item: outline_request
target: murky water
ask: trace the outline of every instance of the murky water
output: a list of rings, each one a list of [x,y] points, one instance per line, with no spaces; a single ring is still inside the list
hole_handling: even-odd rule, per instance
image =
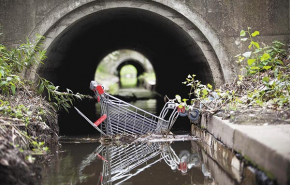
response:
[[[53,155],[48,165],[44,165],[43,170],[43,185],[69,185],[92,185],[111,185],[115,184],[128,185],[144,185],[153,184],[164,185],[162,184],[184,185],[205,184],[203,185],[216,184],[224,185],[231,184],[256,184],[255,176],[247,167],[241,171],[233,169],[232,165],[232,161],[227,161],[222,157],[225,155],[229,156],[230,150],[226,154],[224,149],[219,155],[219,151],[212,152],[212,149],[207,149],[204,144],[199,141],[193,141],[142,143],[137,143],[118,146],[114,145],[110,146],[103,146],[97,141],[99,135],[94,136],[85,136],[61,137],[60,141],[62,145],[58,151],[52,151]],[[157,102],[154,100],[143,101],[137,101],[132,104],[154,114],[157,114]],[[189,130],[176,133],[177,134],[189,134]]]
[[[145,143],[134,144],[123,146],[103,146],[97,143],[62,143],[62,152],[56,155],[50,165],[46,170],[43,184],[80,184],[84,185],[95,184],[145,184],[147,185],[151,183],[156,184],[191,184],[194,182],[199,184],[212,181],[208,174],[207,170],[202,168],[201,157],[197,152],[192,150],[190,142],[176,142],[172,144],[166,143],[153,143],[149,144]]]
[[[66,137],[61,139],[62,145],[60,152],[56,153],[49,165],[44,168],[43,177],[43,185],[49,185],[53,184],[62,185],[75,184],[82,185],[89,185],[94,184],[101,185],[114,185],[118,184],[125,185],[143,185],[154,184],[165,185],[169,184],[192,185],[196,184],[211,185],[217,184],[224,185],[240,185],[257,184],[255,175],[248,169],[244,169],[243,174],[233,168],[226,160],[221,157],[218,159],[214,159],[203,149],[201,141],[182,141],[170,143],[169,142],[141,143],[137,143],[118,146],[102,146],[94,139],[98,138]],[[219,164],[217,161],[223,161]],[[217,156],[222,156],[218,153]]]

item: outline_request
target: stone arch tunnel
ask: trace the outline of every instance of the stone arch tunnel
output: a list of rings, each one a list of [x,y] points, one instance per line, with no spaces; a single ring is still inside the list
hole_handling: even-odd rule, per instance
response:
[[[204,84],[209,83],[217,86],[229,81],[235,77],[237,68],[231,61],[229,54],[232,50],[226,47],[228,41],[222,38],[222,32],[216,31],[218,26],[214,23],[217,19],[208,20],[207,15],[202,15],[200,11],[193,8],[194,6],[177,0],[167,1],[149,1],[145,0],[133,1],[127,0],[122,2],[113,0],[103,1],[78,0],[58,2],[60,4],[47,3],[47,8],[41,5],[33,6],[43,10],[45,15],[40,14],[41,19],[37,21],[28,32],[32,40],[37,32],[45,36],[44,47],[47,51],[47,59],[44,65],[40,65],[37,69],[40,74],[58,86],[68,88],[75,92],[86,94],[92,94],[88,87],[90,82],[94,78],[95,70],[102,58],[114,51],[122,49],[128,49],[136,51],[144,55],[152,63],[156,76],[156,90],[159,94],[174,97],[176,93],[186,98],[190,89],[182,84],[188,74],[196,74],[198,79]],[[85,134],[94,131],[79,115],[69,114],[61,112],[59,120],[62,134],[72,134],[77,130],[79,134]],[[92,120],[96,119],[94,102],[86,101],[75,105]],[[217,4],[217,10],[221,10],[219,5]]]
[[[53,42],[48,49],[48,60],[44,66],[39,69],[40,74],[61,87],[66,87],[76,92],[80,92],[86,94],[92,94],[88,88],[88,84],[94,77],[94,73],[99,61],[105,56],[115,50],[127,48],[140,52],[150,60],[156,73],[156,91],[162,95],[167,95],[173,98],[177,93],[186,98],[189,89],[180,82],[184,81],[188,74],[196,74],[198,79],[205,83],[214,83],[213,75],[208,62],[203,52],[200,48],[187,32],[183,30],[173,22],[153,12],[131,8],[115,8],[113,9],[103,10],[83,18],[60,34]],[[68,126],[62,126],[62,124],[70,123],[72,129],[68,133],[74,130],[72,126],[76,124],[70,121],[72,114],[63,113],[60,117],[60,130],[66,134]],[[92,108],[87,107],[82,109],[84,113],[93,116],[94,107],[87,105]],[[52,63],[56,63],[58,67],[48,68]],[[76,118],[71,119],[76,121]]]
[[[131,8],[115,8],[99,11],[91,15],[87,16],[62,32],[51,44],[48,49],[48,59],[45,65],[40,67],[39,72],[43,75],[57,84],[70,88],[72,83],[73,86],[78,85],[77,91],[83,91],[87,85],[82,82],[93,79],[93,75],[99,61],[105,56],[113,51],[126,48],[140,52],[150,60],[156,72],[157,78],[157,91],[162,94],[174,91],[179,91],[183,89],[181,83],[188,74],[197,74],[197,77],[204,83],[214,83],[212,71],[205,55],[197,43],[187,32],[171,21],[153,12]],[[223,76],[219,66],[218,73],[215,74],[219,76],[219,81],[223,81]],[[168,86],[169,82],[172,85]]]

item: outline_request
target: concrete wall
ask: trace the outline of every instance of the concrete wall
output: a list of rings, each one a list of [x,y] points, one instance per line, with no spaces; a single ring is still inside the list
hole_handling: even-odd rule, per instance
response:
[[[5,34],[0,39],[1,42],[12,46],[24,42],[26,35],[33,39],[36,33],[46,36],[51,41],[47,41],[47,49],[57,36],[64,30],[79,19],[84,18],[82,8],[88,7],[93,11],[98,11],[98,7],[105,8],[108,6],[114,7],[125,6],[137,8],[141,8],[147,6],[146,9],[154,11],[167,18],[162,12],[166,8],[179,13],[182,17],[174,17],[170,20],[182,27],[180,20],[185,19],[193,23],[204,36],[207,41],[202,40],[199,44],[197,36],[190,32],[190,28],[186,30],[198,44],[202,49],[208,61],[215,60],[213,56],[207,56],[207,50],[212,50],[211,48],[203,45],[209,45],[213,48],[213,53],[216,54],[218,62],[223,70],[216,70],[219,66],[215,63],[209,63],[209,66],[217,65],[211,68],[214,78],[221,72],[225,81],[232,80],[238,71],[238,67],[234,62],[233,56],[244,51],[247,45],[239,42],[239,33],[241,29],[245,29],[249,26],[253,30],[259,30],[262,35],[258,38],[265,43],[269,43],[274,40],[280,40],[288,44],[290,27],[289,14],[289,0],[242,0],[174,0],[170,1],[164,0],[115,1],[107,0],[100,0],[96,1],[90,0],[70,0],[66,1],[52,0],[0,0],[0,23],[3,28],[0,30]],[[215,79],[220,84],[224,80]],[[66,16],[66,21],[59,25],[59,22],[63,21]],[[52,35],[50,34],[52,30],[57,28]],[[156,8],[160,6],[165,8]]]

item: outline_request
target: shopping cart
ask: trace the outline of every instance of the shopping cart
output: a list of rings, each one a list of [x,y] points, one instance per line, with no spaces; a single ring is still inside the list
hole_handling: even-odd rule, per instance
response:
[[[169,132],[179,115],[176,104],[172,101],[168,101],[164,106],[159,116],[154,115],[130,104],[115,97],[105,92],[103,87],[95,81],[91,81],[90,85],[90,89],[93,90],[98,101],[101,105],[101,117],[95,122],[93,126],[98,129],[97,125],[101,125],[100,127],[103,134],[110,135],[116,135],[125,133],[128,134],[134,134],[141,135],[149,133],[162,134],[166,134]]]

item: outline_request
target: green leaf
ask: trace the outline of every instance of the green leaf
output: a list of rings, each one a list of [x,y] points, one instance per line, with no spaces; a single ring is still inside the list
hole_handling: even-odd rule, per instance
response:
[[[257,37],[255,36],[259,35],[259,31],[256,31],[250,35],[253,37]]]
[[[247,38],[241,38],[241,41],[247,41],[249,39]]]
[[[269,59],[270,58],[272,57],[267,53],[264,53],[262,57],[261,56],[261,60],[262,62]]]
[[[267,70],[271,68],[273,66],[262,66],[264,67],[262,68]]]
[[[256,42],[252,41],[251,43],[258,49],[260,48],[259,44]]]
[[[262,79],[264,82],[269,82],[269,77],[267,76]]]
[[[261,67],[253,66],[249,69],[255,70],[259,70],[260,68]]]
[[[243,30],[240,31],[240,36],[245,36],[246,34],[247,33]]]
[[[252,41],[251,43],[248,47],[250,50],[253,44]]]
[[[42,83],[41,83],[38,90],[38,94],[41,94],[43,92],[44,88],[44,84]]]
[[[64,111],[69,112],[68,108],[64,106],[61,106],[66,110]]]
[[[278,59],[275,61],[282,65],[284,65],[283,61],[282,61]]]
[[[48,98],[50,102],[51,100],[51,98],[50,91],[46,91],[48,92]]]
[[[208,84],[207,85],[209,89],[212,89],[212,85]]]
[[[43,147],[43,150],[47,152],[48,150],[49,152],[49,148],[47,147]]]
[[[208,94],[208,93],[207,89],[203,89],[202,91],[204,96]]]
[[[178,95],[175,96],[175,97],[178,102],[180,103],[181,101],[181,97]]]
[[[255,59],[248,59],[247,64],[248,62],[249,67],[250,66],[257,60]]]
[[[184,102],[188,101],[188,99],[185,99],[185,98],[181,100]]]
[[[0,87],[7,84],[7,81],[3,81],[0,83]]]
[[[2,70],[0,70],[0,80],[1,78],[1,77],[5,75],[5,72]]]
[[[11,89],[14,96],[15,92],[16,87],[13,83],[11,86]]]

